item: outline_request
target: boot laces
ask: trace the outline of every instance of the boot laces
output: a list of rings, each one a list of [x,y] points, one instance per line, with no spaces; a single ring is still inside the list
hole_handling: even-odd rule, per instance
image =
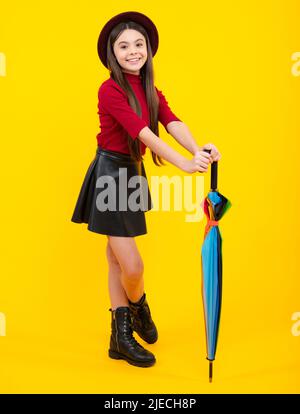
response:
[[[142,347],[136,340],[133,335],[132,323],[132,319],[131,316],[129,320],[125,319],[124,318],[123,329],[123,333],[124,337],[126,340],[131,346],[131,348],[136,348],[134,347],[142,348]]]

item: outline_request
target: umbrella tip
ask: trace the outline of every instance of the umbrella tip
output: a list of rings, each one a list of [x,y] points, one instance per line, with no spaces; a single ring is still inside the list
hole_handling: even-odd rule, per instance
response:
[[[211,361],[209,361],[209,382],[212,382],[213,370],[213,362]]]

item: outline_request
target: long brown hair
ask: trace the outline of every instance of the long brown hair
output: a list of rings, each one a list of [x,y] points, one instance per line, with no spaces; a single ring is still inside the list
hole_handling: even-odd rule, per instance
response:
[[[141,117],[141,107],[130,84],[124,75],[113,51],[113,45],[117,39],[125,29],[133,29],[141,33],[146,38],[147,52],[147,60],[140,71],[143,89],[144,89],[149,110],[150,125],[149,127],[155,135],[159,136],[158,118],[159,100],[154,84],[153,65],[152,52],[151,47],[147,33],[143,26],[131,21],[126,22],[121,22],[113,28],[109,36],[107,44],[107,66],[111,73],[111,77],[126,93],[128,98],[129,104],[134,111]],[[133,139],[128,133],[127,136],[128,145],[131,155],[134,159],[139,161],[143,160],[141,153],[140,140],[138,139]],[[151,150],[152,157],[153,161],[157,166],[166,165],[160,156],[159,156]]]

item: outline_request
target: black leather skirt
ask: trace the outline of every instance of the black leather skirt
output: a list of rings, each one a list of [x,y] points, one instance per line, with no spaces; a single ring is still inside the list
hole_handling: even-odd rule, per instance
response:
[[[143,161],[136,161],[129,155],[114,151],[97,148],[95,157],[89,166],[84,179],[73,214],[71,221],[77,223],[88,223],[87,229],[96,233],[114,236],[131,237],[146,234],[147,230],[144,211],[152,210],[153,206]]]

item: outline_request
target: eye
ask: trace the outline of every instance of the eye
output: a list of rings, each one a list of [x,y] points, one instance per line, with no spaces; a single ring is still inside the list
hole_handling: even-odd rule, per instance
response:
[[[142,48],[143,44],[144,43],[138,43],[137,46],[141,46]],[[121,49],[123,49],[127,47],[128,46],[123,45],[122,47],[121,45]]]

